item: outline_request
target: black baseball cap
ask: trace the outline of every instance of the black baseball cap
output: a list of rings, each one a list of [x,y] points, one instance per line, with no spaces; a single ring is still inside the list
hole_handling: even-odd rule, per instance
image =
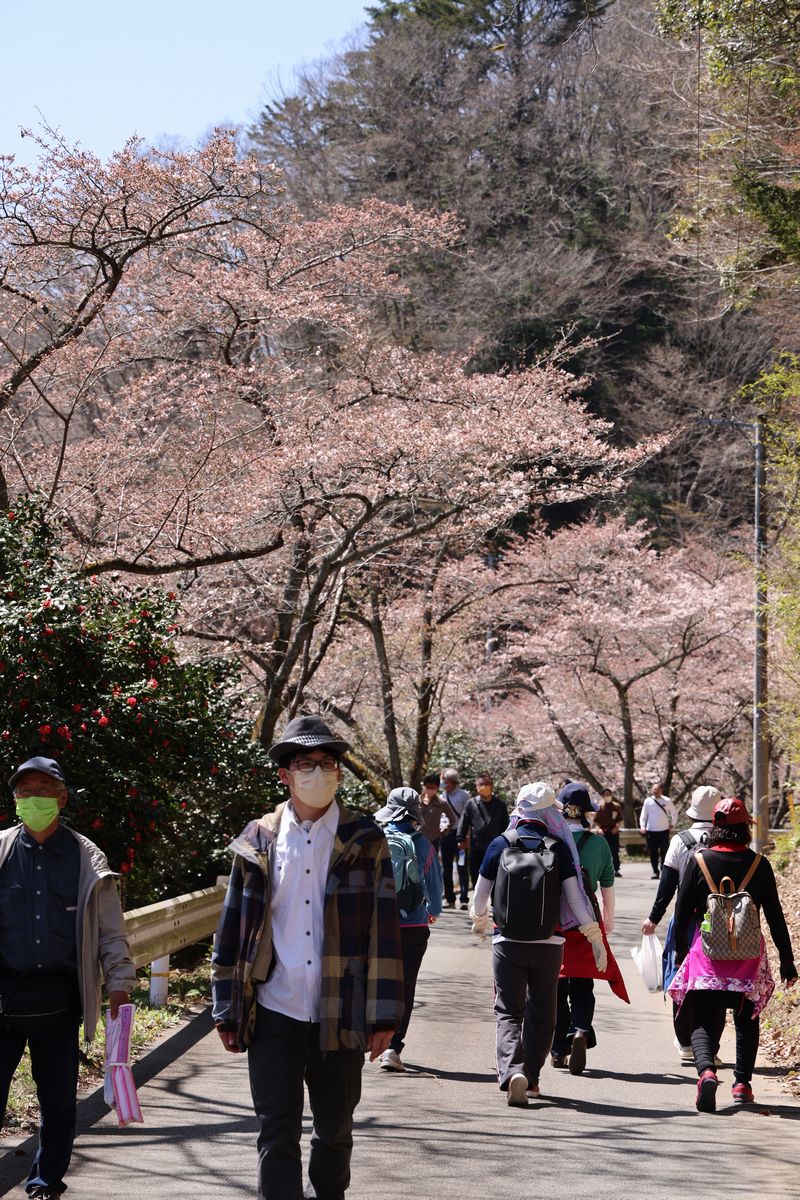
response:
[[[9,785],[13,788],[23,774],[30,771],[38,771],[54,778],[66,786],[66,781],[63,773],[59,765],[54,759],[38,756],[23,762],[13,773],[9,780]]]

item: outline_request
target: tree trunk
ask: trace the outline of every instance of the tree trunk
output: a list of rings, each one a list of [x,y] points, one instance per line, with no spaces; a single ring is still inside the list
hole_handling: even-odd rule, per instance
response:
[[[383,718],[383,726],[388,752],[392,787],[401,786],[403,782],[396,719],[393,701],[393,684],[390,665],[386,648],[383,626],[380,610],[380,595],[377,583],[373,581],[370,585],[370,627],[378,665],[381,687]]]

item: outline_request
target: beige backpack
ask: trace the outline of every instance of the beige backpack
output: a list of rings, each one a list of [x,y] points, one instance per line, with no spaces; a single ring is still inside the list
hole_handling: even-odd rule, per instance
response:
[[[737,960],[752,959],[760,956],[762,940],[759,911],[754,901],[746,890],[761,860],[761,854],[757,854],[737,892],[731,877],[726,876],[716,885],[703,859],[703,854],[699,851],[694,855],[709,887],[706,913],[700,927],[702,947],[707,956],[713,960]]]

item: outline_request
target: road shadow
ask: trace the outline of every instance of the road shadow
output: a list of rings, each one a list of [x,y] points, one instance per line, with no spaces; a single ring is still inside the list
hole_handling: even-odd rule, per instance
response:
[[[137,1089],[141,1088],[184,1054],[212,1031],[213,1025],[210,1006],[157,1045],[134,1064],[132,1070]],[[9,1138],[9,1148],[0,1155],[0,1197],[19,1186],[27,1177],[36,1147],[38,1134],[34,1134],[16,1146]],[[88,1130],[109,1112],[101,1085],[77,1101],[76,1138]]]

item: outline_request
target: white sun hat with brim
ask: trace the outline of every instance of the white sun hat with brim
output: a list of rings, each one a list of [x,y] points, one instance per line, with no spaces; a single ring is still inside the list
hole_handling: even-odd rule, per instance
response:
[[[548,783],[541,781],[523,785],[517,796],[515,807],[512,814],[522,819],[534,816],[535,813],[551,807],[561,811],[563,806],[558,801],[554,790]]]
[[[691,803],[685,814],[690,818],[697,821],[706,821],[711,822],[713,818],[714,807],[722,797],[721,791],[712,786],[704,785],[696,788],[692,794]]]

